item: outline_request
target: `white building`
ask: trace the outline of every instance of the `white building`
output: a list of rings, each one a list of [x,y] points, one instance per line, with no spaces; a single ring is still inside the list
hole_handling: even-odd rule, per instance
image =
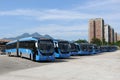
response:
[[[104,37],[105,41],[109,43],[111,38],[110,37],[110,24],[109,26],[108,24],[104,26]]]

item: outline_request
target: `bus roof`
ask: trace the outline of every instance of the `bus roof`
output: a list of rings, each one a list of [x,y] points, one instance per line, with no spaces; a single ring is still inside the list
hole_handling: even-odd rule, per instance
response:
[[[57,39],[53,39],[53,41],[62,42],[69,42],[67,40]]]
[[[21,41],[33,41],[31,40],[36,41],[37,41],[37,39],[32,37],[28,37],[26,38],[22,38],[18,40]]]
[[[11,44],[17,42],[17,40],[13,40],[15,41],[11,41],[5,44],[8,45],[6,44]]]
[[[45,40],[52,40],[50,39],[37,37],[25,37],[27,38],[23,38],[16,40],[12,41],[6,44],[16,43],[14,42],[21,41],[32,41]]]

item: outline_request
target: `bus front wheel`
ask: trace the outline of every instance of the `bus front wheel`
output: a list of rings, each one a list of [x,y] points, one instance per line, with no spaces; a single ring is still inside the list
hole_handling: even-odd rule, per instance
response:
[[[11,57],[11,52],[8,52],[8,57]]]
[[[35,55],[33,54],[34,55],[30,54],[30,60],[35,61]]]
[[[22,59],[22,53],[20,51],[20,56]]]

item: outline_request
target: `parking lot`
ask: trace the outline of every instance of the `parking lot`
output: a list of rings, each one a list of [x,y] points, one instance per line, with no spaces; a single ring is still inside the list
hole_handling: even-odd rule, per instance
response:
[[[54,62],[34,62],[28,59],[23,58],[23,59],[16,57],[9,57],[5,55],[1,55],[0,58],[0,79],[3,80],[39,80],[119,80],[120,78],[120,50],[114,52],[110,52],[102,53],[94,55],[78,56],[72,56],[68,59],[58,59]]]
[[[6,74],[6,73],[19,70],[32,68],[37,67],[48,65],[50,65],[54,63],[66,62],[65,61],[64,59],[58,59],[54,62],[35,62],[30,60],[26,58],[15,57],[13,56],[14,57],[9,57],[6,55],[0,55],[0,74]]]

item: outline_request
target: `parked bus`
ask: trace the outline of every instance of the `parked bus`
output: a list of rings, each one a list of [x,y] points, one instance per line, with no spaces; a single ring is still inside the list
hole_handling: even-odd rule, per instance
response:
[[[97,45],[95,44],[88,44],[88,48],[89,54],[96,54],[100,52],[100,51]]]
[[[103,52],[111,52],[117,50],[117,46],[113,45],[105,45],[107,46],[101,46],[100,48],[102,53]]]
[[[88,43],[81,43],[77,46],[79,46],[79,49],[78,54],[80,55],[84,55],[89,54],[88,47]]]
[[[79,44],[70,42],[70,54],[73,55],[78,55],[78,53],[80,50]]]
[[[6,44],[6,53],[10,56],[12,55],[16,56],[25,57],[30,59],[34,61],[53,61],[55,60],[54,53],[54,47],[53,40],[49,39],[33,37],[27,37],[29,38],[25,38],[13,41]]]
[[[70,56],[70,45],[68,41],[63,40],[59,40],[55,39],[57,40],[53,40],[54,42],[55,56],[57,58],[69,58]]]
[[[112,46],[111,47],[112,51],[116,51],[118,48],[118,46],[114,45]]]
[[[95,54],[100,52],[100,51],[97,45],[93,44],[86,43],[82,43],[78,44],[80,43],[75,43],[74,46],[74,53],[73,51],[72,55],[75,54],[82,55]],[[75,51],[76,49],[76,53]]]
[[[100,48],[101,52],[108,52],[110,48],[111,47],[105,46],[101,46]]]

